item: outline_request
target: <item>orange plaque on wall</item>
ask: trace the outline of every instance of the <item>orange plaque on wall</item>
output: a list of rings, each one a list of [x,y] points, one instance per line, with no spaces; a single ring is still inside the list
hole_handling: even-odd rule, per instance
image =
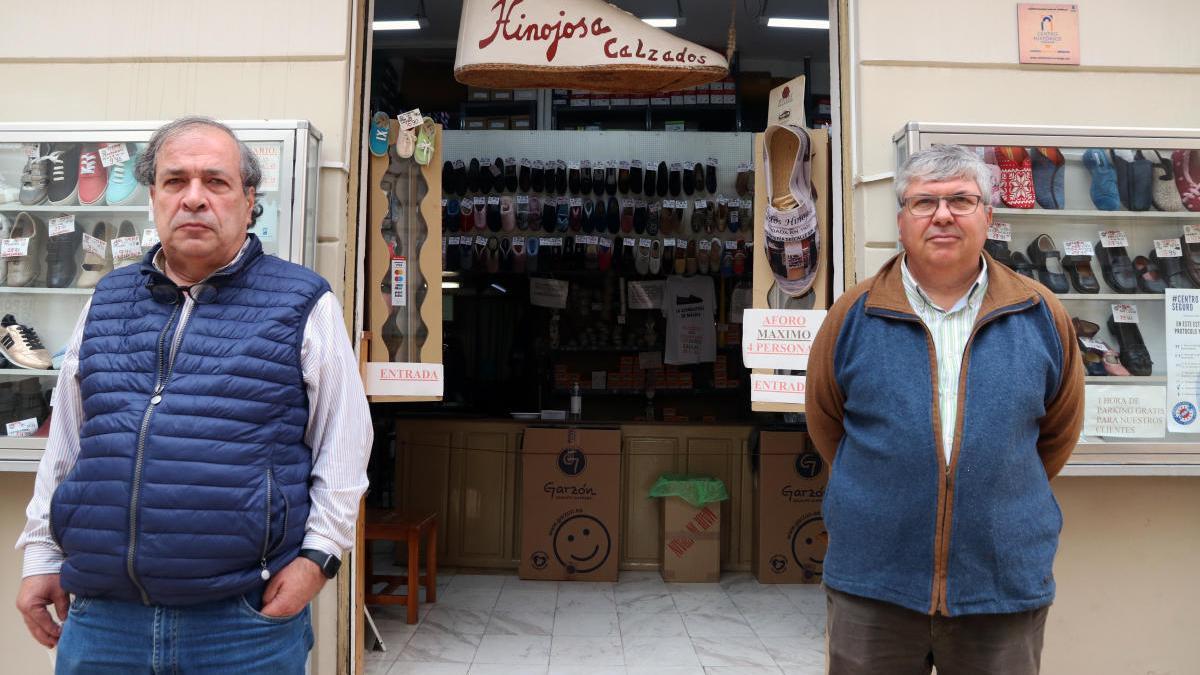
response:
[[[1079,38],[1078,5],[1068,4],[1018,3],[1017,8],[1019,63],[1028,64],[1079,65]]]

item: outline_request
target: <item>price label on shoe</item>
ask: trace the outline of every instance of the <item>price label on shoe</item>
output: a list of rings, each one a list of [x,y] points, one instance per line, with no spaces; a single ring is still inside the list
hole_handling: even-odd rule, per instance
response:
[[[742,173],[751,171],[753,166],[751,162],[740,162],[737,168],[738,172],[742,172]]]
[[[108,243],[85,232],[82,235],[82,247],[85,253],[91,253],[102,259],[106,258]]]
[[[623,160],[619,162],[618,168],[622,170],[628,170],[630,167],[630,161],[626,160]]]
[[[543,170],[545,166],[544,162],[541,160],[534,160],[532,163],[532,169]]]
[[[624,241],[624,246],[629,248],[635,247],[636,243],[633,238],[626,238],[622,241]]]
[[[1091,257],[1093,254],[1093,248],[1091,242],[1080,240],[1067,240],[1063,242],[1064,250],[1064,255],[1069,256]]]
[[[498,206],[500,203],[500,197],[495,195],[487,197],[487,205],[492,206]]]
[[[1154,246],[1157,257],[1161,258],[1176,257],[1183,257],[1182,247],[1181,242],[1177,239],[1167,239],[1163,240],[1154,240]]]
[[[647,248],[647,249],[651,247],[651,240],[647,238],[639,238],[638,244],[640,248]]]
[[[461,244],[461,236],[452,236],[448,238],[448,246],[457,246]]]
[[[129,154],[126,144],[122,143],[111,143],[99,147],[99,153],[102,166],[109,167],[129,160]]]
[[[585,237],[585,244],[590,245],[598,245],[599,241],[598,237],[594,235],[589,236]]]
[[[701,251],[709,251],[711,248],[711,240],[706,239],[702,239],[698,241],[698,249]]]
[[[514,249],[519,246],[523,247],[525,244],[525,236],[514,236],[511,240],[511,244]]]
[[[475,244],[481,246],[486,246],[487,242],[487,238],[478,234],[475,238]]]
[[[1102,354],[1108,351],[1108,346],[1103,342],[1092,339],[1093,338],[1080,337],[1079,339],[1081,344],[1085,349],[1095,351]]]
[[[736,210],[731,210],[728,217],[729,223],[734,224],[740,223],[740,211]]]
[[[460,200],[460,213],[465,212],[473,208],[474,203],[474,199],[470,197],[466,197]]]
[[[1200,225],[1187,224],[1183,226],[1184,237],[1185,243],[1194,244],[1200,243]]]
[[[141,244],[139,238],[135,236],[114,238],[111,243],[114,261],[131,260],[136,260],[142,256]]]
[[[742,205],[742,199],[733,199],[728,202],[729,209],[740,209]]]
[[[719,166],[718,158],[713,157],[707,157],[707,165],[715,167]]]
[[[513,157],[505,157],[505,162],[506,166],[510,166],[517,167],[517,160]]]
[[[5,258],[9,258],[24,257],[28,254],[28,250],[30,238],[7,239],[0,240],[0,257]]]
[[[665,238],[663,241],[664,248],[674,248],[676,245],[676,238]]]
[[[30,418],[18,421],[6,423],[6,432],[9,437],[30,437],[36,432],[38,427],[36,418]]]
[[[141,246],[144,248],[150,248],[159,243],[159,237],[156,228],[147,228],[143,230],[141,241]]]
[[[661,205],[658,203],[651,203],[648,205],[648,209],[651,214],[659,214]],[[643,203],[645,203],[643,199]]]
[[[1111,308],[1113,320],[1117,323],[1129,323],[1138,324],[1138,311],[1136,305],[1126,304],[1112,304]]]
[[[1108,230],[1099,232],[1102,247],[1106,248],[1123,247],[1129,246],[1128,240],[1126,234],[1120,230]]]
[[[639,198],[634,200],[633,201],[634,208],[637,209],[646,208],[647,205],[644,199]]]
[[[724,206],[728,207],[728,199],[724,196],[718,196],[716,202],[718,206]]]
[[[753,209],[753,200],[748,198],[743,198],[742,201],[741,208],[749,210]]]
[[[578,170],[581,168],[581,164],[580,160],[569,160],[566,167],[570,170]]]
[[[50,237],[54,237],[75,232],[75,219],[74,215],[65,215],[58,217],[49,219],[48,224],[48,233]]]
[[[459,159],[453,161],[453,165],[454,169],[458,170],[465,169],[466,165],[463,160]]]
[[[643,162],[640,160],[632,160],[630,164],[631,168],[639,169],[643,169]]]
[[[529,196],[525,194],[521,194],[516,196],[516,204],[521,205],[529,205]]]
[[[678,172],[682,171],[683,167],[682,168],[682,163],[676,162],[670,164],[670,171],[674,172]]]
[[[987,239],[991,240],[1008,242],[1012,240],[1011,225],[1007,223],[999,222],[993,222],[988,228]]]
[[[693,203],[695,204],[694,209],[708,209],[708,201],[704,199],[698,199]]]
[[[573,197],[569,199],[569,206],[572,208],[582,208],[582,198],[578,197]]]
[[[724,240],[724,248],[727,250],[736,250],[736,240]]]
[[[417,108],[397,115],[397,120],[399,124],[399,128],[404,131],[416,128],[422,124],[423,116],[419,108]]]
[[[406,258],[401,257],[391,259],[391,306],[396,307],[403,307],[407,305],[407,263]]]

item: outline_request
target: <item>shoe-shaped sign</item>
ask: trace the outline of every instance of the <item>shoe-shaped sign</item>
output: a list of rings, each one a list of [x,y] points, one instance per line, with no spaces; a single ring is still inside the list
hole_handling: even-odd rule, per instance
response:
[[[603,0],[465,0],[459,33],[454,77],[463,84],[488,88],[562,88],[616,92],[647,92],[680,89],[719,80],[728,74],[728,62],[723,55],[646,24],[637,17]]]

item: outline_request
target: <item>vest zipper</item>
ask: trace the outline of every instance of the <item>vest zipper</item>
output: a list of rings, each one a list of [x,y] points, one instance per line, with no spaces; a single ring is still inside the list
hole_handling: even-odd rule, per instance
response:
[[[266,524],[264,538],[260,560],[261,568],[260,577],[265,581],[269,580],[271,575],[267,565],[267,556],[270,543],[271,527],[271,515],[272,493],[273,479],[271,469],[267,467],[266,474],[266,516],[265,520]]]
[[[140,593],[143,604],[149,606],[150,599],[135,570],[138,512],[145,453],[145,444],[150,422],[154,409],[162,400],[162,394],[171,376],[177,351],[193,305],[191,298],[185,294],[182,312],[177,304],[159,336],[157,354],[156,381],[154,391],[145,410],[139,432],[130,502],[129,544],[126,563],[127,575]],[[175,322],[177,313],[181,316],[175,330],[169,354],[164,359],[164,353],[166,338]]]

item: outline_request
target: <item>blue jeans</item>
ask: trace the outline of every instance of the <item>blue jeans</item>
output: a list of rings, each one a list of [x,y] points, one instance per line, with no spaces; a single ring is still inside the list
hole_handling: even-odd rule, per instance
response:
[[[115,675],[195,673],[271,673],[303,675],[308,653],[313,644],[309,607],[292,617],[275,618],[261,615],[261,589],[245,595],[204,604],[182,607],[146,606],[137,603],[91,598],[74,597],[57,649],[56,674],[111,674]]]

